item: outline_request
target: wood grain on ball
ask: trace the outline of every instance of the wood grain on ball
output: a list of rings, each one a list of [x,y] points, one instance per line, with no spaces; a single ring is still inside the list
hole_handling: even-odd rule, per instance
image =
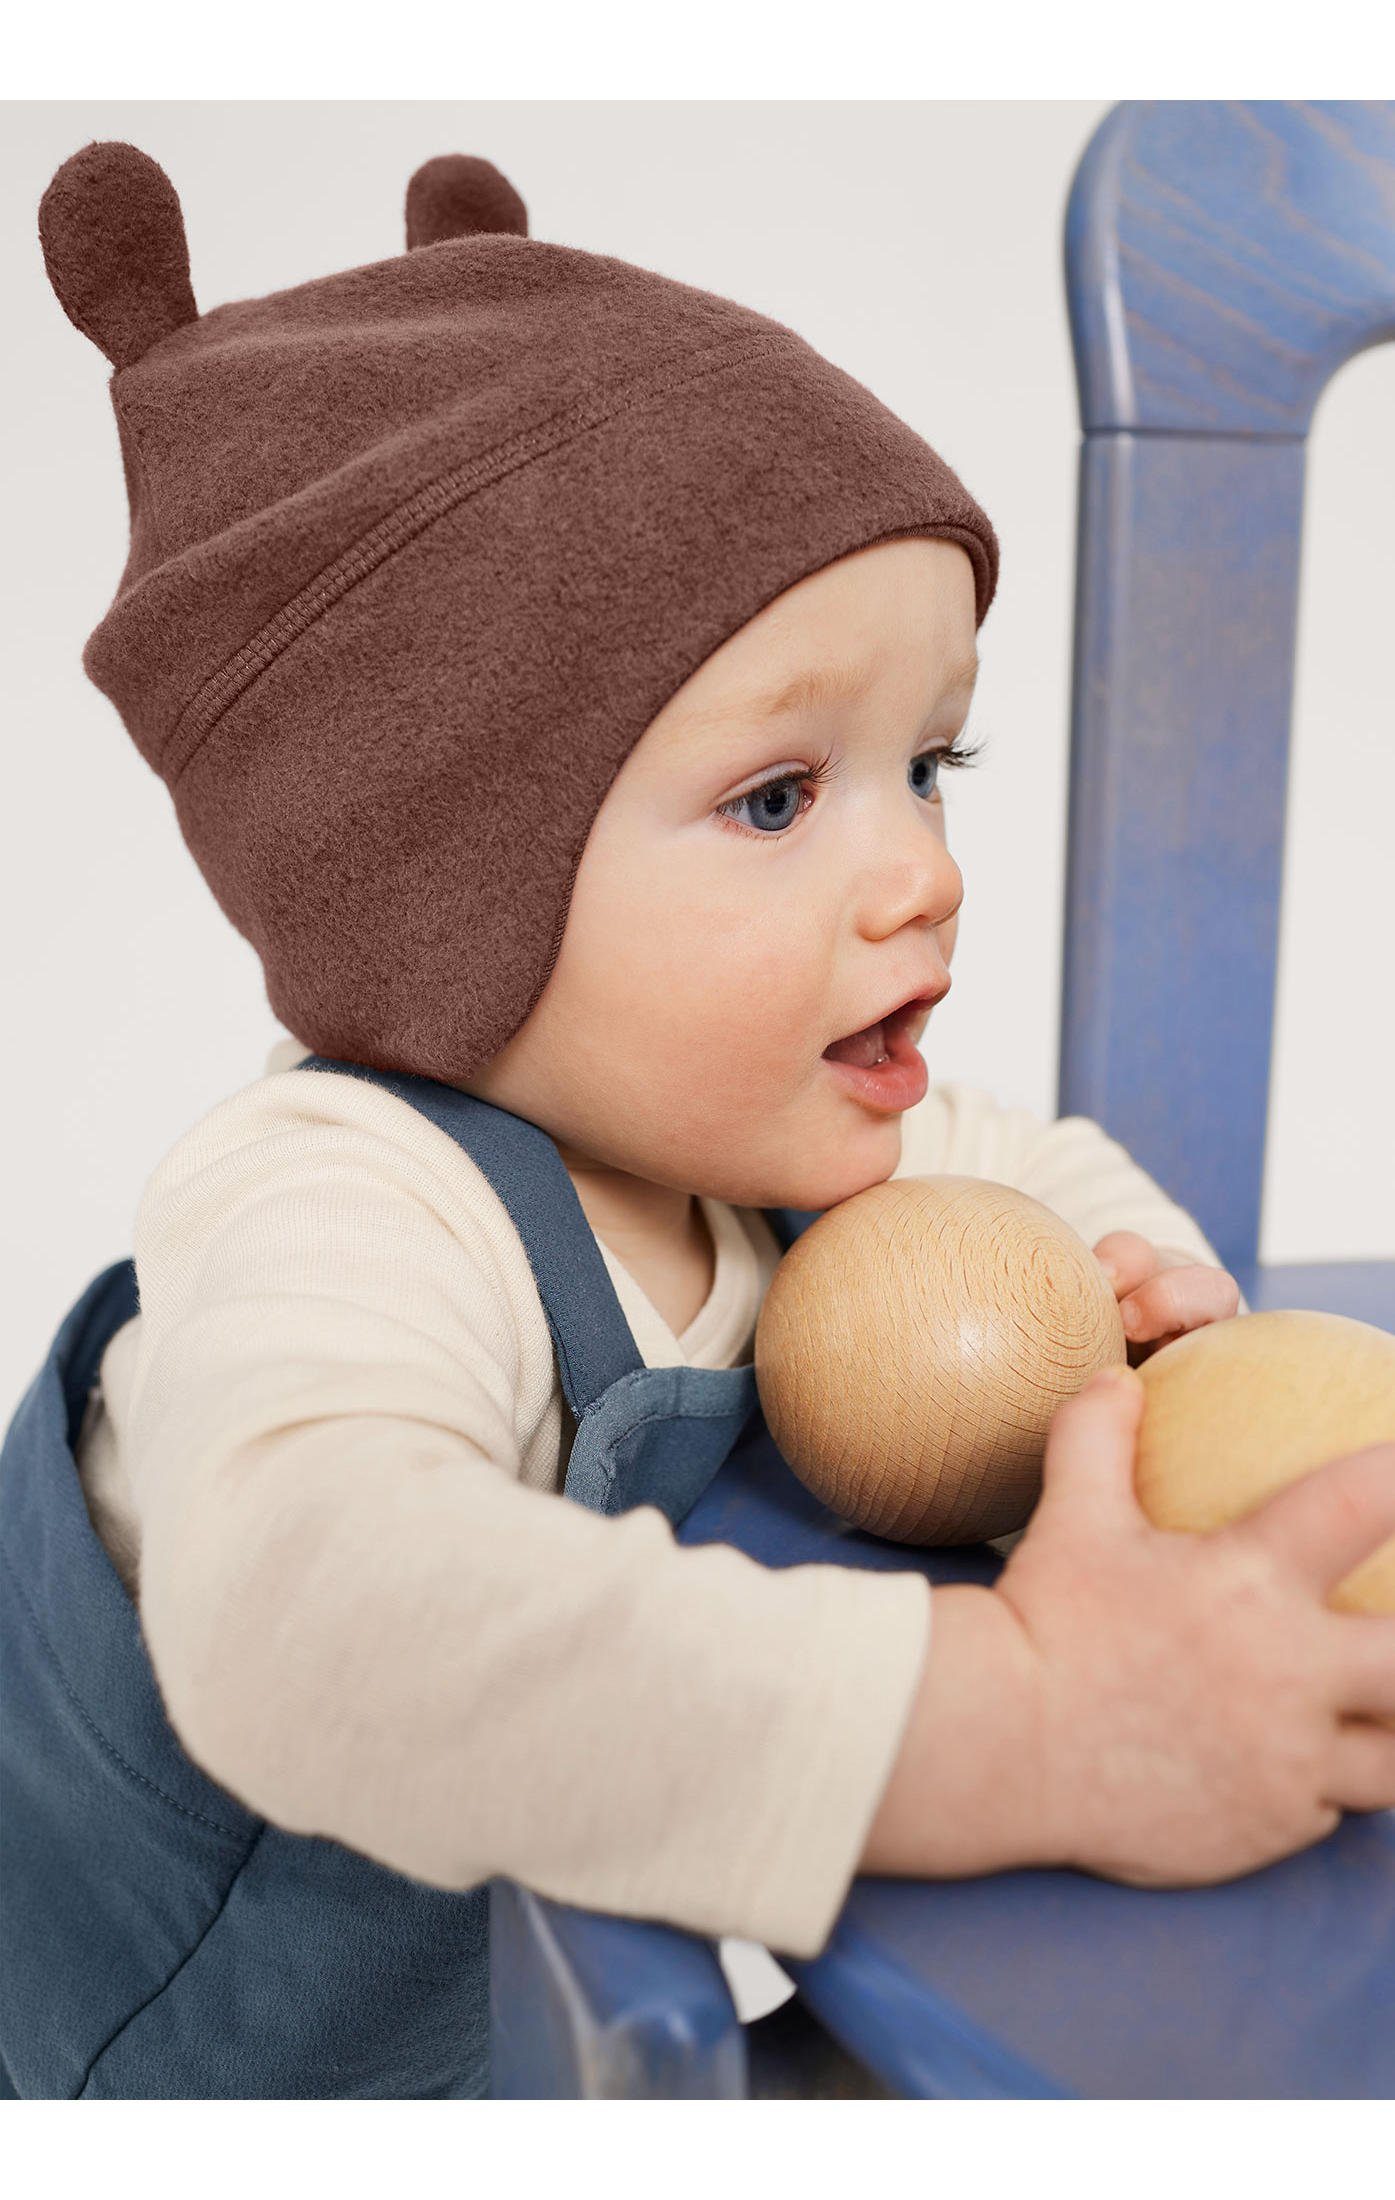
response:
[[[1100,1367],[1125,1361],[1126,1347],[1115,1296],[1088,1246],[1055,1212],[1013,1188],[966,1175],[893,1178],[830,1208],[798,1238],[779,1264],[761,1308],[754,1344],[757,1380],[770,1432],[793,1469],[826,1505],[856,1526],[907,1543],[966,1543],[1022,1527],[1039,1493],[1046,1432],[1054,1410]]]

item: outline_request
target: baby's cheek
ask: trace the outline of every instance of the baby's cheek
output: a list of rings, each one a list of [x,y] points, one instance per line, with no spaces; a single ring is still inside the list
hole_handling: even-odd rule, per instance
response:
[[[748,919],[721,923],[697,918],[689,935],[694,945],[679,958],[684,966],[683,987],[692,1017],[713,1031],[740,1036],[746,1045],[771,1043],[809,1013],[809,997],[818,991],[810,982],[808,948],[786,940],[777,928]]]

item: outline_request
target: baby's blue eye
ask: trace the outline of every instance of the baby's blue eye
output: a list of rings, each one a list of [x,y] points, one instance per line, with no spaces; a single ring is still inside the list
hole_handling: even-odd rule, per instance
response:
[[[937,790],[940,752],[925,752],[914,760],[911,767],[912,783],[918,793],[932,794]],[[918,779],[917,775],[921,767],[925,768],[925,777]]]
[[[798,816],[801,791],[810,782],[793,777],[785,777],[767,783],[730,804],[721,805],[725,813],[735,815],[749,808],[749,822],[758,830],[783,831]]]

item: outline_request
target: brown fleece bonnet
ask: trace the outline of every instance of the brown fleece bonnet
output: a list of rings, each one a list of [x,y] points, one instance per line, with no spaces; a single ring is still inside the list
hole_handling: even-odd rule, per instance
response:
[[[297,1038],[331,1056],[461,1083],[499,1051],[529,1015],[553,968],[585,839],[615,774],[666,700],[724,640],[794,582],[856,548],[907,532],[957,541],[973,561],[980,624],[997,587],[998,543],[986,516],[937,453],[865,388],[781,324],[714,294],[611,257],[529,238],[525,204],[489,161],[456,155],[429,160],[410,180],[403,254],[198,313],[179,199],[161,166],[131,143],[93,141],[62,163],[40,201],[39,230],[48,275],[68,316],[107,356],[130,507],[130,550],[113,602],[86,644],[82,661],[170,792],[185,840],[223,910],[260,956],[272,1010]]]

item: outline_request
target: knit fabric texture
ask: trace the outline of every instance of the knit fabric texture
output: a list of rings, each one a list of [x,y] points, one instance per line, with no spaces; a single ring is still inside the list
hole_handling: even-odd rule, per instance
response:
[[[463,1083],[519,1030],[552,973],[587,833],[623,760],[668,699],[721,643],[794,582],[859,547],[907,533],[957,541],[973,561],[979,625],[997,587],[998,545],[990,522],[953,472],[913,429],[781,322],[623,260],[530,238],[524,201],[488,160],[450,154],[425,162],[408,184],[404,253],[199,314],[180,204],[166,172],[134,144],[93,140],[57,169],[38,210],[44,262],[63,310],[106,355],[131,515],[130,549],[112,605],[88,639],[82,661],[171,795],[182,834],[222,909],[259,954],[271,1008],[309,1047],[339,1058]]]

